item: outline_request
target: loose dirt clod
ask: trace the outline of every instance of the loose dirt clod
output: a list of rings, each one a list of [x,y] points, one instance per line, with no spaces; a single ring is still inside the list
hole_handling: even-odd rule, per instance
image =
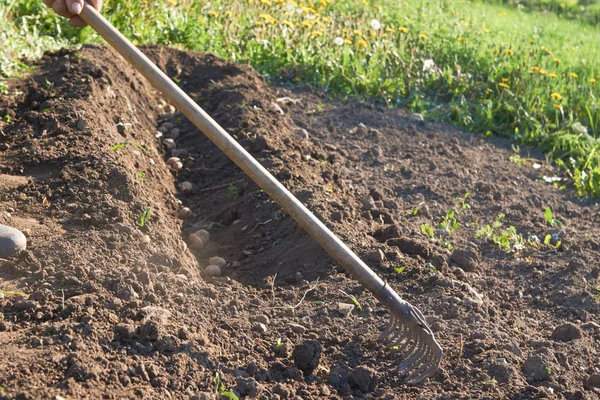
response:
[[[293,355],[294,364],[299,369],[304,372],[305,376],[309,375],[316,369],[319,364],[322,351],[322,346],[318,340],[307,340],[294,348]]]
[[[190,208],[186,207],[181,208],[178,213],[178,218],[184,220],[189,218],[192,216],[192,212]]]
[[[221,269],[219,266],[215,265],[210,265],[204,269],[201,275],[205,278],[210,278],[217,277],[221,276]]]

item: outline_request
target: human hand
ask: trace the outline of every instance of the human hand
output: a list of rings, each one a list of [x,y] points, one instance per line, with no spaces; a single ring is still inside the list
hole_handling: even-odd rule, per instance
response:
[[[78,14],[80,14],[83,8],[84,0],[43,0],[45,5],[54,10],[59,15],[70,19],[69,24],[76,27],[83,27],[88,25]],[[100,11],[102,7],[103,0],[87,0],[89,4],[97,10]]]

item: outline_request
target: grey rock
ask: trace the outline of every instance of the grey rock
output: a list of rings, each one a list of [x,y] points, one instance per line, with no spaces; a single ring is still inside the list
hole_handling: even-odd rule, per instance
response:
[[[269,324],[270,320],[268,316],[264,315],[259,315],[254,317],[254,321],[267,325]]]
[[[306,328],[303,326],[298,324],[290,323],[288,325],[293,332],[300,334],[302,334],[306,332]]]
[[[27,244],[27,240],[24,234],[18,230],[4,225],[0,224],[0,258],[7,258],[16,256],[26,249]]]
[[[236,381],[235,391],[241,395],[247,398],[253,398],[258,396],[262,392],[263,388],[254,378],[250,377],[247,378],[243,377],[239,377]]]
[[[267,333],[267,328],[265,324],[261,323],[257,323],[253,325],[252,330],[260,333],[265,334]]]
[[[352,304],[342,303],[338,303],[338,312],[343,316],[347,316],[351,314],[355,307],[356,306]]]
[[[372,210],[376,208],[375,203],[375,201],[372,196],[366,196],[363,200],[363,205],[366,210]]]

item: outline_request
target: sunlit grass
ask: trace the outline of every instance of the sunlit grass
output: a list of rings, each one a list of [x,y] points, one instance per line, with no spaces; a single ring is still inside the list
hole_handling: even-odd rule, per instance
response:
[[[446,121],[473,131],[506,136],[541,148],[570,174],[579,193],[600,196],[599,133],[598,86],[600,79],[600,39],[594,27],[548,14],[522,12],[518,9],[462,0],[448,2],[429,0],[392,1],[326,0],[291,0],[141,1],[111,2],[104,12],[114,24],[137,44],[156,43],[216,54],[226,59],[249,64],[273,79],[309,83],[336,96],[374,97],[391,106],[402,106],[423,114],[428,118]],[[14,18],[9,41],[20,40],[13,31],[20,30],[33,40],[18,45],[37,56],[40,48],[71,42],[98,41],[91,30],[75,31],[42,8],[37,1],[18,0],[11,14]],[[1,66],[14,64],[20,53],[3,51]],[[59,39],[41,36],[50,42],[39,44],[40,31]],[[11,75],[10,68],[3,75]]]

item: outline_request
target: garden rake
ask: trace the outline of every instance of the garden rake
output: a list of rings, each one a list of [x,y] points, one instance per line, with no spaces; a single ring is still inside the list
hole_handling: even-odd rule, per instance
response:
[[[132,65],[179,110],[214,143],[260,187],[267,193],[335,259],[348,271],[382,303],[388,308],[392,316],[389,326],[383,331],[379,338],[390,346],[396,346],[400,355],[398,372],[403,375],[407,383],[416,383],[434,374],[438,369],[443,352],[420,311],[402,298],[385,282],[380,278],[255,159],[165,74],[90,5],[85,3],[80,16]]]

